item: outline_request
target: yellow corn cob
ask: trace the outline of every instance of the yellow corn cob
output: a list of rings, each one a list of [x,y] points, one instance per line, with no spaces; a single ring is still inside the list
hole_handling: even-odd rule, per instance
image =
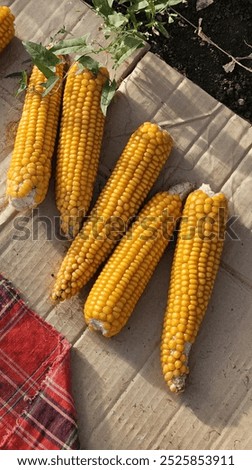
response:
[[[60,109],[62,86],[62,82],[64,63],[57,65],[56,73],[60,77],[60,81],[56,84],[49,94],[42,96],[44,89],[40,84],[47,80],[40,70],[34,65],[25,98],[21,119],[19,123],[7,178],[7,188],[6,193],[13,206],[18,210],[34,207],[43,201],[47,193],[51,172],[51,163],[56,137]]]
[[[14,23],[15,18],[13,14],[11,12],[10,8],[6,6],[0,6],[0,52],[8,45],[14,36],[15,32]]]
[[[113,237],[113,222],[120,225],[120,230],[122,236],[131,217],[136,214],[138,210],[158,176],[172,148],[172,139],[167,131],[161,130],[158,125],[147,122],[143,124],[132,134],[106,185],[99,197],[87,221],[71,245],[58,273],[52,295],[52,300],[63,300],[74,295],[85,285],[108,256],[118,240],[118,235]]]
[[[78,62],[74,63],[69,70],[64,91],[62,115],[57,159],[56,180],[56,203],[61,215],[61,229],[68,237],[75,237],[79,230],[83,217],[87,214],[92,197],[94,184],[97,172],[105,119],[100,106],[100,99],[103,86],[109,76],[106,68],[100,68],[97,77],[87,69],[80,73]]]
[[[186,376],[189,372],[188,365],[188,357],[191,347],[194,342],[208,305],[220,261],[224,240],[225,226],[227,218],[227,201],[223,193],[214,194],[208,185],[203,185],[200,189],[195,191],[188,196],[182,216],[181,224],[172,267],[167,307],[165,314],[161,344],[161,361],[164,378],[172,392],[184,391]]]
[[[106,264],[90,292],[84,307],[85,320],[89,328],[101,331],[103,335],[109,337],[117,334],[125,326],[153,273],[173,233],[177,220],[181,216],[182,198],[191,191],[191,186],[188,182],[176,186],[167,192],[158,193],[149,201],[140,213],[137,220],[124,236]]]

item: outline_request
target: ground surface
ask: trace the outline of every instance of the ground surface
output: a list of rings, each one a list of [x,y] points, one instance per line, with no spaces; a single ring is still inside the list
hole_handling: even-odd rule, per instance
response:
[[[188,0],[187,2],[175,7],[179,17],[173,23],[168,26],[169,38],[155,34],[150,29],[149,43],[152,51],[158,55],[170,65],[202,88],[219,101],[223,103],[237,114],[252,123],[252,73],[237,65],[232,72],[227,73],[222,67],[232,59],[216,47],[201,39],[197,34],[199,18],[202,18],[202,30],[212,41],[229,54],[235,57],[244,57],[252,53],[252,0],[216,0],[206,8],[199,11],[196,10],[196,0]],[[252,69],[252,60],[240,60],[242,64],[248,68]],[[125,12],[125,8],[115,2],[115,6],[121,11]],[[163,16],[161,21],[166,21],[167,17]],[[92,5],[92,0],[87,0],[88,4]]]
[[[170,35],[168,39],[153,34],[150,38],[151,50],[156,53],[169,64],[197,84],[211,95],[245,119],[252,121],[252,73],[237,65],[232,73],[225,73],[223,65],[230,62],[230,58],[213,46],[198,37],[194,27],[184,20],[189,20],[193,25],[198,26],[199,17],[203,19],[201,25],[204,33],[215,43],[230,54],[236,57],[242,57],[251,54],[252,50],[246,43],[252,45],[252,0],[214,0],[213,4],[197,12],[196,7],[196,0],[189,0],[186,4],[176,5],[176,10],[186,19],[179,17],[168,29]],[[242,60],[243,65],[252,69],[252,60]]]

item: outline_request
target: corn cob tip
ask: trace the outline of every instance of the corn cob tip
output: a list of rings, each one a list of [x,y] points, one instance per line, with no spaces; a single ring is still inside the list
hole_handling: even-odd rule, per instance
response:
[[[220,195],[224,196],[226,198],[225,194],[223,192],[219,191],[213,191],[210,186],[209,184],[203,183],[202,183],[198,190],[200,190],[204,192],[207,196],[212,197]]]
[[[185,388],[186,376],[185,374],[181,375],[181,376],[173,378],[173,380],[169,381],[168,384],[169,387],[171,392],[174,393],[178,394],[184,392]]]
[[[164,129],[158,124],[150,122],[146,121],[148,122],[144,122],[143,125],[147,125],[147,126],[151,125],[156,126],[157,130],[161,132],[162,132],[163,136],[165,136],[167,141],[169,141],[171,146],[173,147],[174,145],[174,140],[168,130]]]
[[[210,197],[212,197],[218,193],[215,193],[211,188],[209,184],[203,183],[202,184],[199,188],[199,190],[201,190],[205,193]]]
[[[16,210],[20,211],[28,209],[31,209],[37,205],[35,200],[36,190],[35,188],[30,191],[27,196],[21,198],[9,197],[9,202]]]
[[[60,302],[58,301],[63,301],[65,300],[64,296],[64,292],[61,290],[56,290],[58,291],[53,291],[50,297],[51,301],[55,304]]]
[[[164,377],[171,392],[176,393],[181,393],[185,390],[185,386],[187,375],[189,371],[188,368],[187,368],[187,372],[184,373],[178,376],[173,376],[170,380],[170,378],[166,376],[170,373],[164,375]],[[185,357],[184,362],[184,366],[187,367],[189,355],[192,345],[192,343],[188,342],[185,343],[185,344],[183,353]],[[171,354],[175,352],[175,351],[171,350]]]
[[[91,319],[88,325],[89,329],[92,331],[94,330],[102,333],[102,335],[106,337],[106,336],[110,336],[109,333],[108,329],[106,329],[103,321],[100,321],[96,319]]]
[[[175,185],[168,189],[169,194],[175,194],[179,195],[182,201],[185,200],[188,195],[195,189],[195,184],[190,182],[183,182]]]

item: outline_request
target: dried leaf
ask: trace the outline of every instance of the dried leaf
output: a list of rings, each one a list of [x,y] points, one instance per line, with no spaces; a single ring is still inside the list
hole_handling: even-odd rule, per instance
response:
[[[244,42],[248,47],[252,48],[252,45],[246,42],[246,40],[244,40]]]
[[[201,39],[209,44],[213,44],[212,43],[211,39],[206,36],[203,31],[201,26],[203,18],[199,18],[198,26],[197,30],[196,30],[198,35]]]
[[[235,61],[232,59],[231,61],[224,65],[223,64],[223,68],[227,74],[228,73],[229,73],[233,71],[235,67]]]
[[[213,0],[197,0],[196,5],[196,10],[199,11],[207,7],[213,3],[215,1]]]

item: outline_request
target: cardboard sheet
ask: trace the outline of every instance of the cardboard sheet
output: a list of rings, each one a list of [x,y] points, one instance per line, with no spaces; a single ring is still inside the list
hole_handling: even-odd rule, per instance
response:
[[[177,397],[170,394],[162,377],[159,362],[159,345],[174,245],[168,248],[126,327],[117,337],[107,339],[86,330],[82,314],[83,303],[95,279],[75,298],[54,307],[49,298],[53,280],[69,242],[58,239],[55,223],[56,212],[53,179],[46,200],[34,213],[21,215],[8,208],[0,216],[0,257],[1,271],[20,289],[29,305],[67,337],[74,345],[72,357],[73,386],[79,420],[79,429],[82,449],[251,449],[252,441],[250,430],[252,415],[251,404],[252,356],[250,345],[252,325],[252,276],[251,259],[252,237],[251,183],[252,178],[251,125],[237,116],[152,54],[139,51],[139,55],[128,62],[120,72],[121,76],[134,69],[123,81],[109,110],[106,124],[105,135],[94,199],[108,177],[130,134],[143,121],[150,120],[160,123],[170,131],[175,141],[175,148],[159,179],[150,194],[184,180],[210,184],[213,190],[224,190],[230,201],[230,212],[233,218],[230,222],[220,269],[206,316],[190,357],[190,374],[185,393]],[[16,126],[22,109],[22,99],[13,96],[18,80],[4,78],[6,74],[22,69],[22,63],[27,57],[19,39],[41,40],[53,34],[63,25],[77,36],[90,30],[93,36],[97,35],[100,20],[81,1],[51,0],[42,12],[36,0],[24,1],[8,1],[16,15],[17,37],[0,58],[0,125],[1,169],[0,196],[4,195],[6,174],[12,149]],[[45,225],[45,216],[52,222]],[[23,227],[30,232],[26,236]]]

